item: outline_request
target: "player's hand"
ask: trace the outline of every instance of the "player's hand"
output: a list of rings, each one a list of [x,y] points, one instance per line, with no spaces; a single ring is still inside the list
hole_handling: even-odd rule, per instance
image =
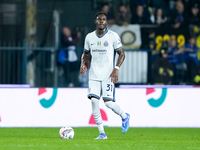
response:
[[[83,75],[85,75],[87,70],[87,66],[84,64],[82,64],[80,68],[80,73]]]
[[[117,83],[118,79],[118,69],[115,68],[111,74],[110,76],[111,80],[111,82],[115,83],[113,84]]]

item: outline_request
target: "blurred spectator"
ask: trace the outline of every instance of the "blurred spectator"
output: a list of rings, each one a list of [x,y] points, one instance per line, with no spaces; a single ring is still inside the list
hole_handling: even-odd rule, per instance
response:
[[[147,15],[147,13],[144,13],[144,6],[142,5],[138,5],[136,11],[136,13],[133,13],[133,18],[132,16],[131,23],[134,24],[151,24],[150,15]]]
[[[172,63],[173,64],[175,69],[174,72],[175,75],[173,83],[176,84],[185,84],[184,81],[185,83],[185,78],[187,67],[186,62],[185,64],[184,48],[182,47],[179,48],[177,45],[177,43],[174,35],[173,34],[170,38],[169,42],[168,53],[168,61]]]
[[[161,8],[157,8],[159,9],[156,9],[154,17],[155,17],[155,24],[160,25],[161,25],[167,22],[167,18],[168,17],[164,16],[163,10]]]
[[[185,50],[185,55],[186,59],[190,59],[194,61],[197,66],[199,63],[199,61],[197,55],[198,48],[196,44],[196,38],[194,37],[190,37],[189,41],[190,42],[185,44],[184,52]]]
[[[178,46],[174,35],[173,35],[171,36],[170,37],[168,51],[169,52],[168,55],[168,60],[175,66],[176,66],[181,63],[184,63],[185,61],[184,53],[184,49],[183,48],[179,48]]]
[[[79,71],[78,72],[79,68],[78,60],[76,52],[76,48],[75,46],[79,39],[80,39],[81,33],[79,32],[78,31],[74,37],[73,37],[71,33],[71,30],[67,27],[63,27],[62,31],[61,44],[62,49],[59,52],[58,57],[58,61],[61,65],[63,68],[64,72],[64,76],[66,85],[63,86],[75,87],[73,86],[78,86],[79,83],[77,82]]]
[[[150,17],[151,14],[150,13],[151,8],[149,7],[148,6],[146,3],[147,3],[147,0],[133,0],[129,1],[129,2],[132,14],[132,16],[135,16],[136,14],[137,6],[142,5],[144,10],[144,14]],[[150,8],[150,10],[148,9]]]
[[[192,6],[191,11],[191,13],[189,21],[190,24],[200,26],[200,16],[199,7],[197,3],[196,3]]]
[[[130,8],[125,5],[126,4],[120,4],[117,9],[114,16],[115,16],[115,18],[116,24],[120,26],[130,24],[131,20],[131,12]]]
[[[145,7],[146,5],[146,0],[130,0],[129,3],[130,8],[132,13],[132,16],[135,16],[138,4],[139,5],[141,5]],[[145,12],[146,10],[149,11],[147,9],[144,9]]]
[[[164,48],[160,50],[159,54],[159,58],[156,59],[154,64],[153,65],[154,80],[154,84],[172,84],[172,79],[174,75],[173,69],[173,65],[167,60],[168,55],[168,51],[167,48]]]
[[[187,66],[188,70],[187,68],[187,80],[188,84],[192,84],[192,78],[194,74],[194,69],[195,71],[196,66],[200,64],[198,59],[197,50],[198,52],[198,47],[196,45],[196,38],[194,37],[190,37],[189,42],[190,43],[186,43],[184,48],[185,54],[185,59]]]
[[[148,7],[148,11],[150,15],[150,19],[151,23],[155,23],[155,16],[154,18],[155,9],[151,7]]]
[[[156,49],[155,46],[155,41],[150,41],[149,46],[151,50],[152,54],[151,52],[152,56],[151,54],[151,59],[152,63],[158,58],[160,51],[160,49]],[[162,48],[168,48],[168,41],[163,41],[162,44]]]
[[[111,25],[115,24],[115,22],[114,18],[113,13],[111,13],[110,7],[108,3],[103,3],[101,7],[101,11],[106,13],[108,17],[107,20],[108,18],[108,25],[113,26]]]
[[[187,12],[184,11],[184,6],[182,2],[181,1],[177,1],[176,4],[176,10],[173,11],[171,15],[170,23],[172,26],[172,28],[177,29],[186,29],[184,28],[188,27],[188,21],[189,17]],[[175,31],[176,30],[172,31],[175,32]]]

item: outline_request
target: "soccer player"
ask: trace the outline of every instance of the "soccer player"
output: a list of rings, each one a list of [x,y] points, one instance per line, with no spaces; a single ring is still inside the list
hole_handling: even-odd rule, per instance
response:
[[[129,128],[129,123],[130,115],[124,112],[115,101],[115,84],[118,80],[118,71],[125,58],[124,50],[123,50],[120,38],[116,33],[106,28],[107,22],[107,16],[105,12],[100,12],[96,14],[95,18],[96,30],[88,34],[85,39],[84,50],[83,54],[82,54],[80,71],[83,76],[86,72],[87,68],[86,62],[91,54],[91,61],[89,73],[89,82],[88,97],[92,103],[92,111],[94,118],[99,130],[100,134],[96,139],[107,139],[107,135],[106,135],[104,130],[103,123],[99,107],[99,100],[101,96],[104,101],[105,105],[122,118],[122,133],[126,133]],[[114,60],[116,52],[119,55],[116,66],[114,68]]]

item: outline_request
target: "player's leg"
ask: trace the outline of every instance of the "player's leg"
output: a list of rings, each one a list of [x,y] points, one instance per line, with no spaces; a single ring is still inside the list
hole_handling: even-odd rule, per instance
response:
[[[110,100],[108,100],[104,99],[104,101],[105,105],[109,108],[114,112],[120,116],[121,116],[122,120],[122,133],[126,133],[127,132],[129,128],[129,124],[130,116],[129,114],[124,112],[117,103]]]
[[[110,80],[106,81],[103,81],[102,83],[103,99],[106,106],[111,109],[111,110],[122,118],[122,133],[126,133],[128,131],[129,127],[129,122],[130,116],[127,112],[126,114],[115,101],[115,85],[111,82],[110,81]]]
[[[107,139],[107,137],[105,133],[103,125],[103,121],[101,115],[99,107],[99,99],[93,97],[91,98],[92,106],[92,112],[96,123],[98,127],[98,129],[100,133],[99,137],[95,138],[98,139]]]
[[[115,101],[115,86],[110,80],[110,79],[107,81],[103,81],[102,84],[103,99],[105,103],[105,105],[109,108],[114,112],[120,116],[121,116],[122,119],[124,119],[128,116],[125,113]]]
[[[110,100],[108,100],[104,99],[104,101],[105,105],[109,108],[115,113],[121,117],[123,119],[127,118],[127,115],[126,114],[120,107],[117,103]]]
[[[103,123],[99,107],[99,101],[101,94],[101,82],[99,81],[89,80],[89,85],[88,98],[91,99],[92,106],[92,110],[93,116],[98,127],[99,133],[100,131],[100,136],[95,139],[107,139],[107,137],[104,131]]]

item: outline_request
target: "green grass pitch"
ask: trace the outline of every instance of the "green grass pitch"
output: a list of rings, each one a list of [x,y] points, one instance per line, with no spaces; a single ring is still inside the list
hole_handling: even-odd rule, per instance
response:
[[[121,128],[105,127],[106,135],[107,133],[108,139],[106,140],[95,140],[93,139],[99,135],[98,129],[94,127],[90,127],[84,128],[73,128],[75,132],[74,139],[70,140],[61,140],[58,133],[60,128],[0,128],[0,150],[70,150],[130,150],[149,150],[147,149],[156,150],[200,150],[200,128],[130,128],[126,134],[121,134]]]

